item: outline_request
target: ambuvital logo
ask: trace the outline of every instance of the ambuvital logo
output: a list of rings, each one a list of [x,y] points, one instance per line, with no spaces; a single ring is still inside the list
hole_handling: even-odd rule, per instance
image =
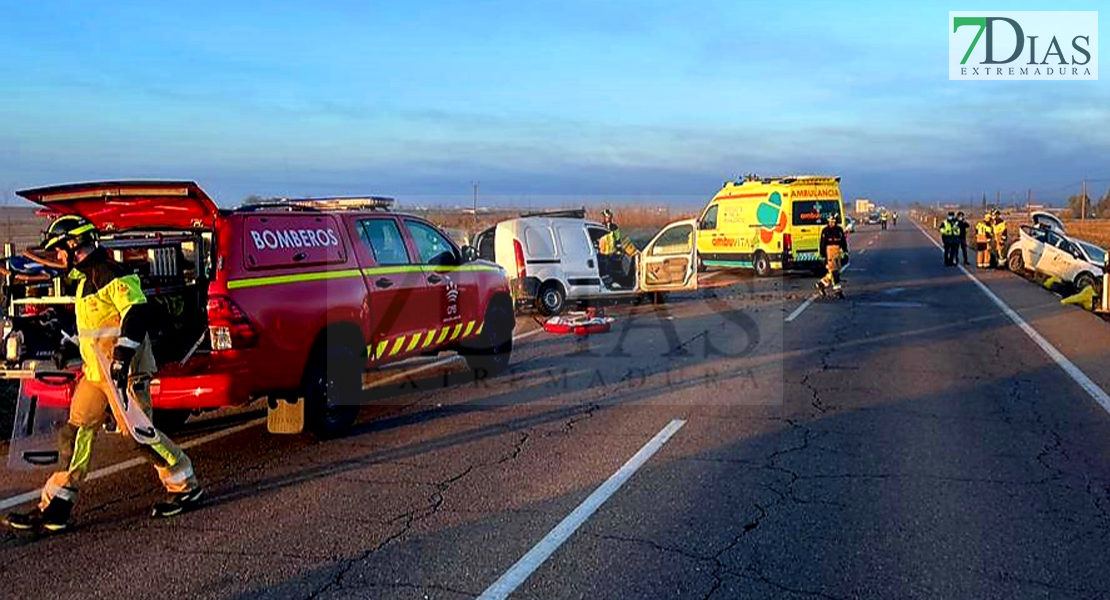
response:
[[[949,80],[1098,80],[1098,52],[1097,41],[1098,11],[1040,11],[976,12],[959,11],[950,13]]]

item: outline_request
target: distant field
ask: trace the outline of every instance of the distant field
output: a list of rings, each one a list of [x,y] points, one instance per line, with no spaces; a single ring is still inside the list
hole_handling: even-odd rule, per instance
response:
[[[0,244],[11,242],[20,248],[39,243],[40,232],[46,223],[41,217],[36,217],[32,208],[0,207]]]
[[[1069,234],[1079,238],[1096,244],[1104,248],[1110,248],[1110,219],[1092,219],[1083,221],[1073,220],[1068,220],[1064,222],[1066,229]]]

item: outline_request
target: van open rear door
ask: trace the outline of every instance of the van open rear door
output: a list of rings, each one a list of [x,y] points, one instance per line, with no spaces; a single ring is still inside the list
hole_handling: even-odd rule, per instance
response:
[[[696,221],[691,219],[672,223],[666,226],[649,242],[640,255],[638,276],[641,291],[648,292],[695,290],[697,286],[696,247]]]
[[[81,183],[24,190],[17,192],[19,196],[62,214],[78,214],[88,219],[101,230],[107,232],[130,229],[209,229],[213,227],[219,208],[193,181],[118,181]]]

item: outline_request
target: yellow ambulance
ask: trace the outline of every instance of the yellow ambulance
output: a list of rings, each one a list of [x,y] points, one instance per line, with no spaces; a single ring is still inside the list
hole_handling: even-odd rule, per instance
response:
[[[824,265],[819,255],[820,232],[830,215],[834,215],[843,227],[844,212],[838,176],[785,176],[766,178],[748,177],[741,181],[730,181],[716,194],[703,211],[699,220],[696,240],[698,259],[705,268],[745,268],[754,270],[758,276],[766,276],[777,270],[796,269],[822,270]]]

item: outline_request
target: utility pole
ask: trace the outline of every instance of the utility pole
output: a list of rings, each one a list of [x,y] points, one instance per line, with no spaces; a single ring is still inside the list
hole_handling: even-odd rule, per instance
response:
[[[478,226],[478,191],[480,182],[472,182],[473,190],[473,212],[474,230],[477,234]]]
[[[1087,211],[1086,208],[1087,195],[1086,188],[1086,179],[1083,179],[1082,183],[1081,200],[1081,209],[1082,213],[1081,220],[1085,220]]]
[[[1031,188],[1027,188],[1026,210],[1027,209],[1028,210],[1030,205],[1032,204],[1032,193]]]

